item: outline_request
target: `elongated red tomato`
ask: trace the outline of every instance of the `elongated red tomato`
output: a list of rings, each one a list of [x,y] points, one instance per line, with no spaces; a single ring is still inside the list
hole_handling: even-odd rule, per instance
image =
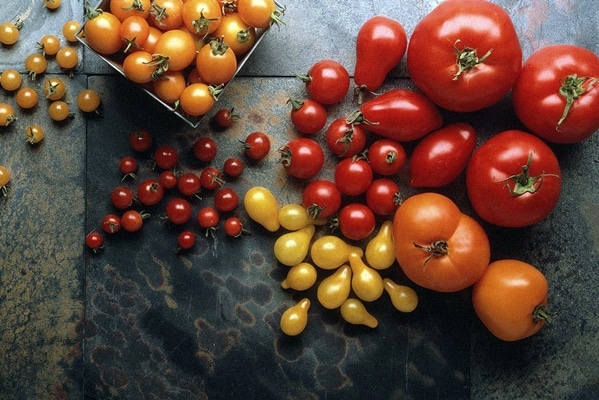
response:
[[[430,132],[441,127],[443,123],[443,119],[439,110],[430,100],[420,93],[406,89],[392,89],[377,97],[365,102],[355,111],[347,117],[347,122],[351,124],[364,124],[367,129],[382,136],[401,142],[416,140]]]
[[[407,51],[407,63],[409,75],[417,86],[436,104],[449,110],[460,112],[475,111],[495,104],[505,96],[515,81],[522,66],[522,51],[518,37],[510,17],[503,8],[487,0],[447,0],[442,2],[417,24],[411,36]]]
[[[534,133],[546,140],[556,143],[575,143],[586,139],[599,129],[599,57],[589,50],[574,45],[554,45],[544,47],[533,53],[525,62],[522,70],[513,88],[512,97],[515,111],[519,119]]]
[[[455,180],[464,170],[476,145],[476,134],[474,129],[471,125],[464,123],[452,123],[424,137],[415,147],[410,158],[410,187],[438,187],[446,185]]]
[[[551,148],[543,141],[534,135],[519,130],[509,130],[495,135],[482,144],[473,154],[466,171],[466,182],[468,195],[475,211],[483,219],[490,223],[505,227],[522,227],[532,225],[546,218],[553,210],[558,202],[561,190],[561,175],[559,163]]]
[[[384,16],[375,16],[366,21],[361,27],[357,35],[356,48],[356,60],[354,76],[354,81],[357,87],[362,87],[369,91],[375,91],[380,87],[388,74],[401,60],[407,48],[407,37],[405,29],[400,22]]]

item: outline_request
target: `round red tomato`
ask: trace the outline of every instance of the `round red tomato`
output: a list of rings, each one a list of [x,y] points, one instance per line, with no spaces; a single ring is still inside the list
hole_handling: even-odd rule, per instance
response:
[[[191,231],[186,230],[180,233],[177,239],[177,244],[178,242],[179,249],[185,250],[189,250],[190,249],[194,246],[196,241],[196,237],[194,233]]]
[[[473,286],[472,299],[474,309],[483,324],[498,338],[505,341],[513,341],[523,339],[537,333],[545,324],[552,320],[547,308],[548,298],[548,283],[544,275],[532,265],[518,260],[506,259],[492,262],[483,275]]]
[[[366,192],[373,180],[373,171],[369,163],[365,159],[357,157],[346,157],[339,162],[335,169],[335,182],[341,193],[350,196],[356,196]]]
[[[192,212],[192,207],[190,203],[186,200],[182,198],[173,198],[167,203],[166,208],[166,214],[169,221],[174,224],[182,224],[186,222],[191,218]]]
[[[312,219],[327,218],[337,213],[341,205],[341,194],[337,186],[331,181],[323,179],[319,179],[311,182],[304,188],[302,199],[302,206],[307,209],[308,214]]]
[[[558,143],[574,143],[586,139],[599,129],[599,68],[599,57],[589,50],[573,45],[554,45],[541,48],[532,54],[525,62],[521,72],[513,88],[512,98],[516,114],[526,127],[539,136],[548,141]]]
[[[406,161],[406,153],[403,146],[395,140],[383,138],[375,141],[369,147],[367,155],[371,166],[374,172],[383,176],[389,176],[397,174],[403,167]]]
[[[243,161],[236,157],[230,157],[225,160],[223,167],[225,174],[232,178],[240,177],[244,170],[244,166]]]
[[[103,242],[103,236],[98,232],[90,232],[90,233],[86,235],[85,241],[86,245],[92,252],[96,253],[100,251],[103,247],[104,243]]]
[[[371,235],[375,228],[376,223],[373,211],[367,206],[361,203],[351,203],[346,205],[340,210],[338,218],[338,227],[342,234],[347,238],[351,240],[362,240]]]
[[[233,210],[237,208],[239,204],[239,196],[235,190],[231,188],[220,188],[214,195],[214,202],[215,208],[219,211],[224,212],[228,212]]]
[[[291,98],[287,101],[292,107],[290,115],[291,120],[296,129],[301,133],[311,135],[317,133],[326,125],[327,119],[327,112],[323,105],[311,99],[299,100]]]
[[[198,211],[197,218],[198,223],[202,228],[214,230],[217,226],[220,220],[220,216],[218,210],[212,207],[203,207]]]
[[[203,169],[200,175],[201,186],[208,190],[215,190],[222,186],[225,182],[222,178],[222,173],[217,168],[213,167],[208,167]]]
[[[124,230],[128,232],[135,232],[139,230],[143,225],[143,221],[150,215],[145,213],[141,213],[136,210],[126,210],[121,217],[121,223]]]
[[[152,145],[153,139],[151,134],[148,130],[144,129],[134,129],[129,135],[129,143],[132,149],[137,152],[144,152],[150,149]]]
[[[178,178],[177,182],[177,186],[180,193],[185,196],[198,196],[202,186],[200,177],[196,174],[192,172],[186,172],[181,174]]]
[[[157,179],[150,178],[143,181],[138,185],[137,190],[137,198],[140,203],[144,205],[149,206],[157,204],[161,201],[164,195],[164,189],[160,183],[161,182]]]
[[[115,208],[120,209],[125,209],[131,206],[133,202],[134,195],[132,190],[126,186],[122,185],[114,188],[111,192],[110,198],[112,203]]]
[[[257,161],[262,159],[266,157],[270,151],[271,143],[269,138],[266,134],[262,132],[257,131],[249,134],[246,138],[243,144],[245,154],[250,158]]]
[[[154,153],[154,160],[157,166],[162,169],[172,169],[177,165],[178,161],[178,152],[173,147],[166,145],[162,145],[157,147]]]
[[[233,237],[237,237],[241,236],[244,232],[243,224],[241,220],[237,217],[232,216],[227,218],[224,222],[224,231],[227,236]]]
[[[448,0],[442,2],[437,6],[417,24],[411,36],[407,51],[407,62],[408,72],[414,83],[436,104],[449,110],[461,112],[475,111],[495,104],[507,94],[516,80],[522,64],[522,52],[518,36],[510,17],[502,7],[489,1],[471,0]]]
[[[476,145],[476,134],[474,129],[471,125],[464,123],[452,123],[424,137],[416,146],[411,155],[409,164],[410,170],[410,187],[441,187],[454,181],[464,170]]]
[[[534,224],[546,218],[558,204],[561,188],[561,174],[558,161],[552,150],[539,138],[531,134],[516,130],[510,130],[498,134],[490,138],[475,151],[467,167],[466,182],[468,195],[477,214],[489,223],[505,227],[522,227]]]
[[[288,174],[293,177],[300,179],[309,179],[317,175],[324,164],[324,152],[317,142],[308,138],[296,138],[291,140],[279,150],[281,157],[281,162]]]
[[[160,173],[159,177],[159,181],[161,185],[164,189],[172,189],[176,187],[177,185],[178,178],[176,174],[171,170],[165,170]]]
[[[298,77],[306,83],[306,89],[310,98],[319,103],[325,105],[333,104],[341,102],[345,97],[348,91],[350,82],[349,74],[345,67],[337,61],[326,59],[314,64],[310,69],[307,75],[299,75]]]
[[[121,221],[119,216],[115,214],[109,213],[102,218],[101,225],[103,231],[109,234],[117,233],[121,228]]]
[[[218,151],[218,147],[215,140],[207,136],[203,136],[196,140],[193,146],[193,153],[198,160],[205,162],[209,162],[213,160],[216,156]]]
[[[361,152],[365,147],[367,140],[367,135],[363,125],[359,125],[349,124],[344,117],[337,118],[327,127],[325,138],[327,146],[335,155],[342,157],[351,157]]]
[[[389,215],[396,211],[397,208],[401,202],[400,190],[398,185],[393,180],[386,178],[379,178],[372,181],[366,192],[366,204],[375,214],[384,216]]]
[[[476,220],[461,212],[457,205],[449,198],[437,193],[425,192],[408,198],[400,205],[395,214],[393,222],[393,234],[396,259],[406,276],[422,287],[441,292],[453,292],[462,290],[474,284],[484,273],[490,260],[490,243],[484,230]]]

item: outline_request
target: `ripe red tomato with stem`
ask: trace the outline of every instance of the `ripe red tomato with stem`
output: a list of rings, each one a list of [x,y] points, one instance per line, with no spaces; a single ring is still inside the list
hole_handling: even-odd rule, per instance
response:
[[[114,188],[111,192],[110,196],[111,202],[115,208],[120,209],[125,209],[131,206],[133,202],[134,198],[133,192],[128,186],[121,185]]]
[[[306,209],[308,216],[314,220],[328,218],[334,215],[339,209],[341,205],[341,193],[336,185],[332,181],[324,179],[317,179],[307,184],[302,193],[302,206]]]
[[[196,158],[201,161],[205,162],[209,162],[213,160],[216,156],[218,152],[218,146],[215,140],[210,137],[202,136],[195,141],[193,147],[193,153]]]
[[[326,125],[327,119],[327,112],[323,105],[313,100],[309,99],[302,100],[291,98],[287,101],[291,106],[290,119],[295,128],[300,132],[304,134],[311,135],[318,133]]]
[[[340,117],[333,120],[326,130],[325,139],[327,146],[335,155],[342,157],[351,157],[362,152],[366,145],[367,141],[367,135],[363,125],[356,125],[347,123],[346,118]]]
[[[181,174],[178,178],[177,182],[177,186],[180,193],[185,196],[194,196],[200,198],[199,194],[202,186],[200,176],[192,172],[186,172]]]
[[[513,341],[520,340],[533,335],[542,329],[544,325],[551,322],[552,316],[548,308],[548,282],[543,273],[530,264],[515,259],[502,259],[491,263],[484,274],[474,285],[472,291],[472,303],[477,316],[493,335],[504,341]]]
[[[249,134],[243,142],[243,148],[245,153],[250,159],[258,161],[266,157],[270,151],[271,146],[271,142],[269,138],[265,133],[258,131]]]
[[[374,172],[383,176],[391,176],[396,174],[404,167],[406,160],[406,153],[402,144],[392,139],[381,138],[374,141],[368,148],[367,157]]]
[[[222,178],[222,174],[220,170],[214,167],[208,167],[203,169],[200,175],[201,186],[208,190],[215,190],[222,186],[226,182]]]
[[[240,237],[244,233],[250,233],[244,229],[242,221],[238,217],[232,216],[227,218],[224,222],[224,231],[227,236],[232,237]]]
[[[449,0],[441,3],[436,7],[417,24],[410,38],[407,51],[407,61],[408,73],[418,88],[437,105],[451,111],[462,112],[476,111],[493,105],[503,98],[512,87],[520,71],[522,63],[522,53],[519,38],[509,15],[502,7],[489,1],[481,2],[477,0]]]
[[[121,228],[121,220],[119,216],[113,213],[109,213],[104,216],[101,221],[101,227],[104,232],[109,234],[113,234],[118,232]]]
[[[174,168],[177,165],[179,157],[177,150],[171,146],[167,145],[161,145],[156,148],[154,155],[154,161],[157,166],[162,169],[165,170]]]
[[[453,182],[464,170],[475,148],[477,139],[474,127],[466,123],[452,123],[424,137],[416,146],[411,155],[409,164],[410,174],[410,187],[441,187]]]
[[[528,129],[545,140],[556,143],[576,143],[588,138],[599,129],[599,57],[591,51],[578,46],[564,44],[544,47],[536,51],[525,61],[521,72],[513,87],[512,98],[516,115]]]
[[[200,209],[197,214],[197,221],[200,226],[206,230],[206,236],[210,235],[214,235],[214,232],[217,228],[220,220],[220,216],[219,211],[212,207],[207,206]]]
[[[348,72],[344,66],[335,60],[326,59],[317,62],[311,67],[306,75],[297,75],[306,85],[306,89],[310,98],[315,101],[324,105],[329,105],[341,102],[346,97],[350,83],[350,77]]]
[[[393,89],[365,102],[347,117],[347,122],[351,124],[364,124],[366,129],[387,138],[401,142],[417,140],[432,131],[441,127],[443,123],[441,113],[434,103],[422,94],[413,90],[403,89]]]
[[[103,236],[98,232],[90,232],[90,233],[86,235],[85,241],[86,245],[92,252],[96,253],[100,252],[103,248],[104,247],[104,243]]]
[[[171,170],[165,170],[160,173],[159,178],[160,185],[166,190],[171,189],[177,187],[178,179],[177,175]]]
[[[129,142],[130,146],[134,151],[139,152],[143,152],[148,151],[151,147],[153,142],[153,138],[150,132],[146,129],[142,129],[138,128],[133,130],[129,135]]]
[[[194,232],[187,230],[181,232],[178,236],[177,240],[178,246],[178,250],[188,250],[194,247],[194,246],[196,242],[196,236]]]
[[[220,128],[224,129],[228,128],[233,125],[234,122],[239,119],[239,115],[234,113],[234,108],[222,108],[217,111],[213,117],[215,122]]]
[[[142,211],[142,212],[135,210],[126,210],[121,217],[121,222],[123,230],[132,233],[138,231],[143,226],[144,222],[150,215],[147,213]]]
[[[221,212],[229,212],[234,210],[238,207],[239,203],[239,196],[237,192],[232,188],[226,187],[220,189],[215,192],[214,197],[214,205],[217,210]]]
[[[188,201],[183,198],[175,197],[168,202],[165,209],[167,219],[172,223],[178,225],[186,223],[191,218],[192,212],[192,206]]]
[[[122,180],[129,178],[136,179],[136,173],[138,166],[137,160],[133,157],[125,157],[120,160],[119,164],[119,168],[123,175]]]
[[[376,225],[376,219],[374,213],[369,207],[362,203],[350,203],[341,208],[337,219],[338,227],[342,234],[348,239],[357,241],[365,239],[373,233]]]
[[[393,214],[400,204],[402,200],[399,187],[396,182],[388,178],[377,178],[372,181],[366,192],[366,204],[376,215],[387,216]]]
[[[354,72],[354,83],[358,89],[373,92],[379,89],[390,71],[397,66],[405,54],[407,47],[407,35],[403,26],[400,22],[385,16],[378,15],[366,20],[359,29],[356,41],[356,60]]]
[[[355,156],[353,157],[347,157],[341,160],[336,166],[334,176],[335,182],[341,193],[350,196],[356,196],[365,193],[373,180],[373,171],[368,161],[360,157]]]
[[[492,224],[505,227],[524,227],[537,223],[549,216],[557,204],[560,196],[562,179],[559,163],[551,148],[537,136],[518,130],[508,130],[495,135],[483,143],[473,154],[466,171],[466,185],[469,198],[476,213],[483,219]]]
[[[317,175],[324,164],[324,153],[320,145],[315,141],[309,138],[299,137],[291,140],[285,145],[279,149],[281,163],[290,176],[300,179],[309,179]]]
[[[240,177],[244,170],[244,166],[243,161],[236,157],[229,157],[224,161],[223,169],[225,174],[232,178]]]
[[[143,181],[138,185],[137,190],[137,198],[140,203],[147,206],[157,205],[162,199],[164,195],[164,189],[160,183],[159,179],[149,178]]]

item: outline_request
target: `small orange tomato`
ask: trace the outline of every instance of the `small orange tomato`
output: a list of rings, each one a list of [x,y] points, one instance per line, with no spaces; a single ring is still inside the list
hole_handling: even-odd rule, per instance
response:
[[[116,53],[121,48],[122,44],[120,33],[121,21],[109,12],[98,9],[88,6],[85,14],[88,19],[83,28],[85,39],[88,45],[94,50],[100,54],[105,55],[110,55]]]
[[[142,18],[147,19],[152,8],[151,4],[151,0],[111,0],[109,7],[110,12],[116,16],[120,21],[124,21],[127,17],[132,16],[137,16]]]
[[[124,19],[121,23],[120,34],[123,41],[124,49],[125,53],[142,49],[150,33],[150,26],[146,19],[140,16],[133,15]]]
[[[96,111],[100,105],[101,99],[99,95],[95,90],[91,89],[84,89],[79,92],[77,99],[77,105],[80,110],[84,112],[88,112],[88,113]]]
[[[36,91],[32,88],[28,87],[21,87],[17,92],[15,96],[15,101],[18,106],[24,109],[30,109],[34,107],[38,104],[38,95]]]
[[[179,99],[186,86],[186,78],[182,71],[171,71],[169,70],[160,76],[159,78],[152,81],[154,92],[158,98],[168,104],[173,104]]]
[[[235,54],[228,45],[221,40],[213,40],[209,43],[201,48],[196,57],[196,68],[201,79],[208,84],[220,84],[228,82],[234,75],[237,68],[237,62]]]
[[[239,57],[245,54],[252,48],[256,41],[256,29],[247,25],[241,18],[238,13],[230,13],[223,15],[222,20],[218,28],[214,31],[213,36],[217,38],[223,38],[223,40],[233,51],[237,57]]]
[[[201,36],[204,36],[210,34],[216,30],[221,22],[222,13],[221,8],[217,0],[186,0],[182,11],[184,24],[189,31]]]
[[[514,341],[526,338],[536,333],[547,323],[551,321],[551,317],[547,310],[548,294],[548,284],[544,275],[532,265],[518,260],[507,259],[492,262],[478,282],[473,286],[472,297],[473,306],[477,315],[490,332],[498,338],[505,341]]]
[[[162,34],[163,32],[159,29],[153,26],[150,26],[149,33],[147,38],[143,46],[143,50],[146,51],[151,54],[154,54],[155,50],[156,43]]]
[[[163,33],[157,41],[154,50],[154,54],[168,63],[168,70],[176,71],[185,69],[192,64],[196,56],[196,44],[194,39],[189,32],[180,29],[173,29]]]
[[[184,4],[182,0],[153,0],[150,12],[150,19],[154,26],[163,31],[166,31],[179,28],[183,23],[182,9]]]
[[[128,79],[136,83],[146,83],[151,82],[155,74],[156,68],[152,54],[145,51],[136,51],[126,56],[123,62],[123,72]]]
[[[201,116],[208,112],[214,104],[215,100],[214,90],[209,85],[202,83],[193,83],[186,87],[181,94],[180,99],[180,108],[187,114],[193,116]]]

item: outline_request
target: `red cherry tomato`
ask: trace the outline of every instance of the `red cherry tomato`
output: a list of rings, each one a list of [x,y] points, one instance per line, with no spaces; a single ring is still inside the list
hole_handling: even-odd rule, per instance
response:
[[[176,187],[177,185],[178,178],[172,170],[165,170],[160,173],[159,177],[159,181],[161,185],[164,189],[172,189]]]
[[[401,23],[388,17],[378,15],[369,19],[363,24],[358,32],[356,43],[356,60],[354,76],[354,81],[357,87],[370,91],[374,91],[378,90],[391,70],[398,65],[405,53],[407,46],[407,35],[405,30]]]
[[[166,208],[166,214],[169,221],[174,224],[182,224],[186,222],[191,218],[192,212],[192,207],[190,203],[186,200],[182,198],[173,198],[167,203]]]
[[[326,132],[325,138],[327,146],[335,155],[342,157],[351,157],[361,152],[365,147],[367,140],[367,135],[363,125],[358,125],[348,124],[344,117],[334,119],[327,129]]]
[[[219,211],[224,212],[228,212],[233,210],[237,208],[239,204],[239,196],[235,190],[231,188],[220,188],[214,195],[214,200],[215,208]]]
[[[345,67],[337,61],[326,59],[314,64],[310,69],[307,75],[298,76],[306,83],[306,87],[309,97],[320,104],[327,105],[333,104],[341,102],[345,98],[349,88],[350,80],[349,74]]]
[[[407,51],[407,65],[409,75],[418,88],[436,104],[451,111],[464,112],[475,111],[493,105],[503,98],[513,85],[520,71],[522,62],[522,53],[519,38],[509,15],[502,7],[490,1],[468,0],[451,0],[442,2],[419,22],[412,33]]]
[[[218,210],[212,207],[203,207],[198,211],[197,218],[198,223],[202,228],[207,229],[216,229],[220,220],[220,216]]]
[[[203,136],[196,140],[193,146],[193,153],[198,160],[205,162],[209,162],[213,160],[216,156],[218,151],[218,147],[215,140],[207,136]]]
[[[178,177],[177,184],[178,189],[181,194],[185,196],[197,196],[200,191],[202,186],[200,177],[196,174],[192,172],[187,172],[182,174]]]
[[[249,134],[246,138],[244,142],[244,152],[249,158],[257,161],[262,159],[266,157],[270,151],[271,145],[270,139],[266,134],[262,132],[257,131]]]
[[[366,192],[366,205],[377,215],[385,216],[393,214],[401,202],[400,190],[398,185],[393,180],[386,178],[379,178],[372,181]]]
[[[194,246],[196,242],[196,235],[191,231],[187,230],[180,233],[177,239],[177,242],[180,249],[184,250],[188,250],[194,247]]]
[[[143,225],[143,221],[150,215],[145,213],[141,213],[136,210],[126,210],[121,217],[121,221],[123,229],[128,232],[135,232],[139,230]]]
[[[120,171],[124,174],[123,179],[130,177],[134,179],[136,176],[135,172],[136,173],[138,166],[137,160],[135,158],[131,157],[125,157],[120,160],[119,165],[119,167]]]
[[[324,164],[324,152],[318,143],[312,139],[300,137],[290,140],[288,143],[279,149],[281,156],[281,162],[288,174],[293,177],[300,179],[309,179],[317,175]]]
[[[114,188],[111,192],[110,198],[112,203],[115,208],[120,209],[125,209],[131,206],[133,202],[134,195],[132,190],[126,186],[122,185]]]
[[[244,167],[243,161],[236,157],[230,157],[225,160],[223,167],[225,174],[232,178],[237,178],[243,173]]]
[[[549,146],[536,136],[522,131],[510,130],[495,135],[482,144],[474,153],[468,165],[466,173],[466,183],[468,195],[475,211],[483,219],[490,223],[505,227],[522,227],[532,225],[544,219],[553,211],[559,200],[562,179],[558,160]]]
[[[288,102],[292,107],[290,117],[293,125],[301,133],[309,135],[315,134],[321,130],[326,125],[327,119],[327,113],[325,108],[319,103],[311,99],[299,100],[290,98]]]
[[[137,152],[144,152],[150,149],[152,145],[153,140],[152,136],[148,130],[144,129],[136,129],[129,134],[129,143],[132,149]]]
[[[222,186],[225,183],[222,177],[221,171],[214,167],[208,167],[203,169],[200,175],[201,186],[208,190],[215,190]]]
[[[178,152],[173,147],[166,145],[162,145],[157,147],[154,153],[154,160],[157,166],[162,169],[172,169],[177,165],[178,161]]]
[[[103,241],[103,236],[98,232],[91,232],[87,235],[86,236],[85,241],[86,245],[90,250],[94,252],[98,252],[102,249],[104,244]]]
[[[376,224],[375,215],[369,207],[361,203],[350,203],[343,207],[339,212],[338,223],[341,233],[347,238],[351,240],[361,240],[365,239],[373,233]]]
[[[238,217],[230,217],[225,220],[224,225],[224,230],[226,235],[232,237],[238,237],[242,235],[244,231],[243,225],[241,221]]]
[[[101,227],[104,232],[109,234],[113,234],[118,232],[121,228],[121,221],[119,216],[115,214],[109,213],[104,216],[101,221]]]
[[[452,123],[426,136],[417,144],[412,153],[409,164],[410,170],[410,187],[441,187],[454,181],[464,170],[476,145],[476,134],[474,129],[471,125],[464,123]]]
[[[351,196],[356,196],[366,192],[366,191],[373,181],[373,172],[371,166],[365,159],[357,157],[348,157],[341,160],[337,165],[335,169],[335,182],[341,193]]]
[[[151,206],[159,203],[162,199],[164,195],[164,189],[160,183],[159,179],[150,178],[143,181],[138,185],[137,190],[137,198],[140,203],[147,206]]]
[[[324,179],[318,179],[308,183],[304,189],[302,196],[302,206],[307,209],[308,214],[312,219],[327,218],[334,215],[339,209],[341,205],[341,193],[335,183]]]
[[[396,174],[404,167],[406,160],[406,153],[402,144],[394,140],[383,138],[375,141],[371,144],[368,150],[368,159],[373,170],[376,173],[383,176],[391,176]]]

